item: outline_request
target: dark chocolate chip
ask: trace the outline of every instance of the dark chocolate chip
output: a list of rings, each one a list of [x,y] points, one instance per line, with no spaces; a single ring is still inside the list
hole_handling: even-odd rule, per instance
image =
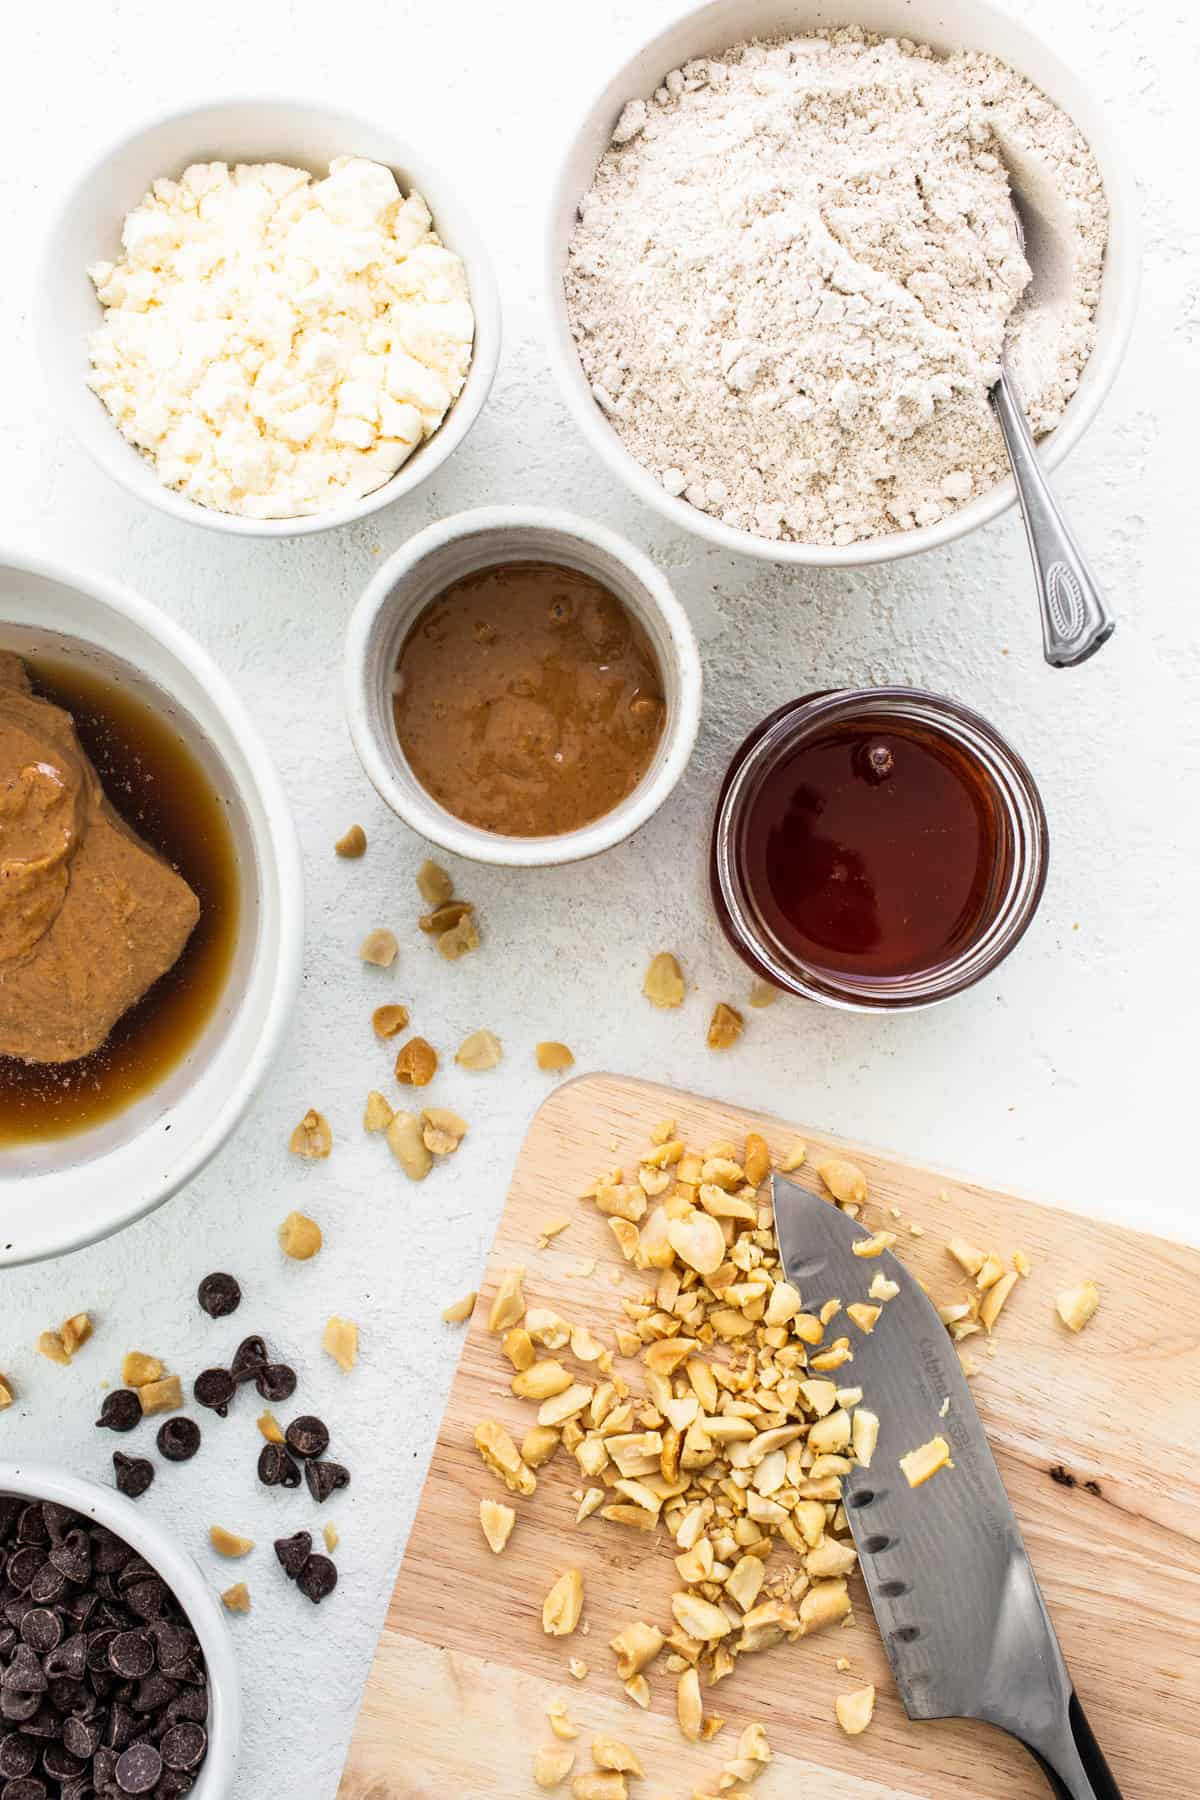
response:
[[[122,1794],[137,1795],[149,1794],[155,1787],[163,1771],[162,1758],[157,1748],[145,1739],[127,1748],[118,1760],[115,1773],[118,1788]]]
[[[206,1754],[208,1741],[207,1734],[202,1724],[186,1722],[172,1726],[163,1737],[160,1744],[161,1756],[166,1767],[179,1771],[190,1771],[197,1768]]]
[[[133,1710],[140,1714],[155,1713],[170,1703],[180,1693],[180,1684],[157,1671],[144,1677],[137,1683],[132,1699]]]
[[[14,1647],[10,1661],[0,1680],[0,1686],[17,1694],[43,1694],[47,1687],[47,1679],[40,1662],[32,1649],[23,1642]]]
[[[66,1591],[67,1583],[67,1576],[51,1562],[47,1560],[36,1574],[29,1588],[29,1599],[39,1607],[51,1606],[57,1603]]]
[[[329,1446],[329,1431],[320,1419],[311,1415],[304,1415],[291,1422],[286,1429],[285,1437],[288,1448],[296,1455],[305,1459],[322,1457]]]
[[[118,1634],[108,1645],[109,1666],[115,1674],[125,1679],[139,1678],[149,1673],[155,1663],[155,1650],[149,1635],[143,1630],[136,1629]]]
[[[159,1669],[166,1674],[171,1675],[188,1661],[189,1657],[198,1649],[198,1641],[190,1628],[157,1619],[147,1626],[147,1632],[155,1646]]]
[[[264,1340],[259,1336],[253,1335],[244,1339],[238,1347],[232,1360],[230,1371],[236,1383],[240,1383],[256,1379],[259,1373],[268,1363],[268,1353]]]
[[[105,1527],[97,1525],[92,1528],[91,1535],[94,1569],[101,1574],[115,1574],[124,1568],[133,1558],[135,1554],[130,1546]]]
[[[17,1732],[10,1732],[0,1740],[0,1777],[10,1781],[29,1775],[35,1767],[39,1756],[39,1748],[35,1741]]]
[[[208,1275],[200,1282],[197,1295],[199,1305],[211,1318],[216,1319],[228,1316],[237,1310],[242,1298],[239,1284],[233,1276],[222,1272],[215,1272]]]
[[[40,1501],[25,1506],[21,1512],[17,1530],[18,1544],[29,1545],[48,1546],[51,1540]]]
[[[60,1782],[76,1778],[84,1772],[83,1762],[71,1753],[58,1741],[47,1744],[42,1756],[43,1771],[53,1779]]]
[[[310,1493],[317,1504],[322,1504],[335,1492],[348,1486],[351,1478],[349,1472],[344,1466],[332,1461],[310,1460],[304,1466],[305,1479]]]
[[[102,1727],[97,1719],[70,1716],[64,1720],[62,1743],[69,1752],[85,1761],[89,1760],[100,1746]]]
[[[297,1587],[315,1605],[331,1594],[337,1585],[338,1575],[336,1567],[329,1557],[319,1554],[313,1554],[308,1558],[297,1579]]]
[[[38,1571],[43,1565],[45,1558],[43,1549],[36,1546],[24,1546],[9,1557],[6,1573],[8,1582],[18,1593],[27,1592]]]
[[[282,1445],[268,1443],[263,1446],[258,1459],[257,1471],[260,1482],[267,1486],[281,1486],[287,1489],[299,1488],[301,1477],[299,1468]]]
[[[105,1730],[105,1744],[119,1754],[139,1737],[141,1730],[141,1721],[135,1717],[133,1710],[123,1701],[114,1699]]]
[[[275,1541],[274,1547],[277,1558],[289,1579],[296,1580],[312,1552],[312,1536],[307,1530],[301,1530],[292,1536]]]
[[[171,1595],[165,1584],[158,1577],[138,1584],[127,1591],[124,1596],[126,1605],[135,1617],[144,1621],[162,1617],[168,1612],[171,1602]]]
[[[41,1699],[35,1712],[23,1727],[26,1735],[47,1740],[57,1739],[61,1731],[61,1722],[57,1715],[44,1699]]]
[[[144,1495],[154,1481],[156,1472],[152,1463],[146,1458],[132,1458],[118,1451],[112,1455],[116,1477],[117,1490],[128,1498],[136,1499]]]
[[[49,1560],[66,1578],[80,1585],[86,1585],[92,1577],[92,1555],[90,1538],[85,1530],[76,1529],[67,1533],[49,1552]]]
[[[0,1686],[0,1717],[9,1723],[22,1724],[33,1718],[41,1703],[41,1694],[21,1692]]]
[[[58,1646],[63,1637],[63,1624],[58,1614],[46,1607],[34,1607],[23,1618],[20,1629],[22,1640],[39,1656],[46,1656]]]
[[[108,1672],[110,1667],[108,1657],[108,1646],[118,1634],[116,1628],[106,1627],[93,1631],[88,1635],[86,1653],[86,1668],[93,1673]]]
[[[124,1433],[133,1429],[144,1416],[138,1395],[133,1389],[122,1388],[109,1393],[103,1401],[100,1414],[95,1422],[97,1426]]]
[[[263,1399],[273,1403],[280,1403],[289,1399],[294,1392],[297,1384],[296,1372],[289,1366],[281,1363],[268,1363],[257,1372],[255,1382],[258,1392]]]
[[[230,1372],[222,1368],[212,1368],[202,1372],[193,1383],[193,1395],[198,1404],[215,1411],[222,1417],[227,1416],[229,1405],[236,1394],[237,1384]]]
[[[2,1791],[4,1800],[47,1800],[48,1790],[44,1782],[36,1777],[27,1777],[8,1782]]]
[[[123,1593],[128,1588],[155,1577],[156,1572],[151,1565],[139,1556],[133,1555],[116,1577],[119,1591]]]
[[[178,1415],[167,1420],[160,1426],[156,1439],[157,1446],[161,1455],[168,1461],[179,1462],[190,1460],[198,1451],[201,1441],[201,1432],[197,1422],[187,1417]]]
[[[67,1531],[80,1522],[77,1515],[69,1508],[56,1502],[48,1501],[42,1503],[43,1518],[52,1540],[57,1541],[65,1535]]]
[[[47,1698],[50,1703],[61,1715],[76,1710],[85,1711],[91,1706],[91,1697],[83,1680],[59,1676],[48,1678]]]

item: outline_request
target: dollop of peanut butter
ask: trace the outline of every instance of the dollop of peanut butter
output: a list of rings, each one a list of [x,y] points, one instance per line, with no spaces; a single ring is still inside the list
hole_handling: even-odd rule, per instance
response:
[[[199,901],[187,883],[125,824],[109,802],[67,711],[35,695],[20,658],[0,651],[0,1054],[36,1063],[62,1063],[85,1056],[101,1046],[117,1021],[178,959],[199,916]]]

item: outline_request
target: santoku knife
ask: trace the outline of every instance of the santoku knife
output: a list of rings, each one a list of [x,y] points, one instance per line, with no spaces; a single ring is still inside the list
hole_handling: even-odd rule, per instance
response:
[[[855,1358],[842,1377],[863,1389],[863,1402],[880,1420],[878,1442],[869,1467],[856,1466],[842,1481],[844,1502],[868,1592],[903,1704],[912,1720],[958,1717],[990,1722],[1015,1736],[1035,1755],[1059,1800],[1122,1800],[1078,1701],[1011,1507],[950,1337],[917,1281],[888,1249],[873,1258],[854,1254],[853,1244],[873,1235],[831,1203],[777,1174],[772,1180],[777,1238],[785,1274],[811,1307],[834,1296],[845,1304],[869,1300],[869,1286],[877,1272],[899,1285],[870,1334],[846,1322]],[[900,1458],[939,1435],[948,1441],[953,1462],[913,1489],[900,1468]]]

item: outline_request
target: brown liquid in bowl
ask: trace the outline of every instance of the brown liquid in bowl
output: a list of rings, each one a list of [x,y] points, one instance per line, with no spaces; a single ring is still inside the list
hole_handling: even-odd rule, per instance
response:
[[[624,605],[601,584],[577,570],[549,563],[511,562],[485,568],[451,584],[422,610],[406,639],[397,664],[394,714],[399,743],[414,775],[431,796],[457,818],[490,832],[521,837],[561,835],[609,813],[638,785],[653,759],[666,720],[661,675],[649,638]]]
[[[176,1066],[198,1039],[222,991],[233,960],[239,922],[239,885],[236,852],[225,808],[208,775],[169,722],[138,697],[113,682],[58,660],[26,659],[35,692],[72,712],[81,742],[118,814],[183,876],[200,900],[200,916],[176,964],[119,1020],[101,1049],[70,1063],[35,1066],[0,1055],[0,1146],[62,1136],[105,1121],[145,1094]]]

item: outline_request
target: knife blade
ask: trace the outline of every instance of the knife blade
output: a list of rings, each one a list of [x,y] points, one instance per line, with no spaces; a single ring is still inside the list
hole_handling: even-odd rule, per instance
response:
[[[855,1360],[842,1371],[881,1423],[870,1466],[856,1466],[842,1478],[843,1499],[869,1596],[903,1704],[913,1720],[959,1717],[986,1721],[1013,1733],[1033,1751],[1059,1793],[1073,1800],[1119,1800],[1119,1792],[1086,1725],[1013,1511],[951,1339],[917,1280],[889,1248],[870,1258],[854,1253],[854,1244],[873,1235],[832,1203],[780,1175],[771,1177],[777,1241],[785,1274],[812,1311],[827,1299],[870,1302],[869,1285],[880,1272],[899,1287],[869,1334],[845,1321]],[[947,1439],[953,1462],[913,1489],[900,1468],[900,1458],[939,1435]]]

